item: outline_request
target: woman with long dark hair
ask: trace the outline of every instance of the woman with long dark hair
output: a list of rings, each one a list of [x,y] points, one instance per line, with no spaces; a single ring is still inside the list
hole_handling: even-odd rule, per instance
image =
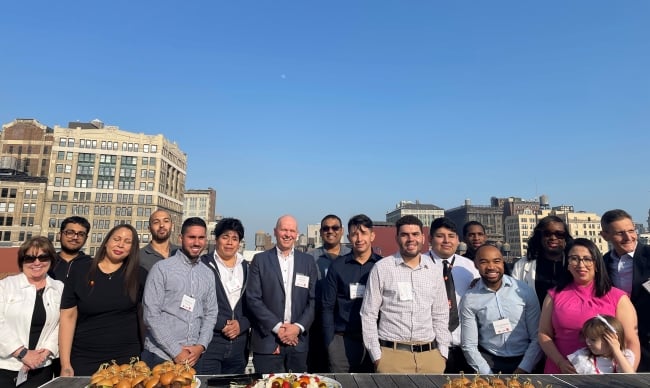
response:
[[[585,346],[580,334],[583,324],[589,319],[597,315],[613,315],[622,323],[625,333],[625,346],[634,352],[637,366],[640,353],[639,339],[636,333],[637,321],[636,311],[625,292],[613,286],[607,274],[602,254],[591,240],[583,238],[577,238],[567,248],[565,267],[559,277],[557,286],[549,291],[543,303],[538,334],[539,343],[547,357],[544,373],[577,373],[574,367],[566,356]]]
[[[92,261],[73,268],[66,282],[61,303],[60,340],[61,376],[90,375],[96,371],[102,363],[114,360],[118,363],[128,363],[132,357],[138,356],[142,350],[141,327],[141,301],[146,278],[146,271],[139,266],[139,241],[137,231],[130,225],[123,224],[115,227],[107,234]]]

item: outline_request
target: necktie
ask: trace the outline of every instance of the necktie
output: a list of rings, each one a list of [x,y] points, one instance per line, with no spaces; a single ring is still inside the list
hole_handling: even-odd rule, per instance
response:
[[[445,282],[445,286],[448,298],[449,308],[449,329],[451,333],[458,327],[459,323],[459,319],[458,312],[455,289],[454,283],[452,275],[451,270],[453,266],[453,261],[451,265],[448,260],[443,260],[443,277]]]

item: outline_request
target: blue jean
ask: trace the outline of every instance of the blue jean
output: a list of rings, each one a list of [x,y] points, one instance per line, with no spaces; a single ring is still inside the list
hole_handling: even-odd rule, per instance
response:
[[[247,335],[242,335],[231,341],[228,340],[215,334],[205,353],[201,357],[195,367],[197,374],[204,375],[231,374],[243,374],[248,361],[247,342]]]

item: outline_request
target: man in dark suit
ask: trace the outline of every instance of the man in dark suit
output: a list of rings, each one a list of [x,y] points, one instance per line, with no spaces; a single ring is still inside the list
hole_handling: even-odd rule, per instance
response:
[[[288,214],[279,218],[274,229],[276,240],[276,246],[269,250],[255,255],[251,264],[246,289],[246,299],[251,313],[253,364],[257,373],[293,372],[298,373],[308,371],[306,362],[309,342],[308,332],[315,316],[315,286],[318,275],[318,270],[312,256],[295,250],[294,246],[298,233],[297,220]]]
[[[637,242],[637,233],[631,216],[622,209],[614,209],[604,213],[601,219],[601,236],[608,241],[613,249],[606,253],[604,258],[608,272],[614,286],[625,291],[629,296],[637,312],[641,358],[634,363],[638,366],[637,372],[650,372],[650,314],[646,313],[650,310],[650,247]]]
[[[248,272],[248,263],[239,252],[240,243],[244,237],[244,228],[240,220],[233,218],[224,218],[216,226],[214,231],[215,239],[215,250],[201,257],[202,261],[211,269],[215,277],[215,287],[218,304],[218,315],[212,339],[196,368],[198,374],[206,375],[225,374],[240,374],[244,373],[248,360],[248,354],[247,347],[250,325],[244,293]]]

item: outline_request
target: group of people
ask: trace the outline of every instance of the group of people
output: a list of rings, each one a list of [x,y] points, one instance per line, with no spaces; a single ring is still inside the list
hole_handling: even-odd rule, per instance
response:
[[[573,373],[650,372],[650,316],[636,313],[650,308],[650,247],[639,244],[631,216],[619,208],[603,214],[601,235],[613,249],[603,256],[591,239],[572,238],[563,219],[550,215],[540,220],[528,242],[528,254],[516,262],[510,274],[500,249],[486,243],[485,227],[474,220],[462,226],[462,237],[469,247],[464,256],[457,253],[461,237],[454,222],[444,216],[433,221],[429,231],[429,251],[422,221],[408,214],[396,222],[397,253],[383,258],[373,251],[373,222],[364,214],[355,215],[346,223],[349,247],[341,243],[345,228],[338,215],[324,216],[319,229],[324,245],[306,254],[294,249],[299,227],[293,215],[280,216],[274,228],[276,244],[272,249],[256,254],[249,264],[239,252],[245,229],[237,218],[225,218],[215,226],[215,250],[204,254],[208,231],[204,220],[194,217],[184,220],[180,233],[180,247],[172,243],[172,218],[166,210],[156,210],[148,220],[152,241],[140,250],[137,231],[131,225],[119,224],[108,232],[93,258],[82,252],[91,227],[86,219],[74,215],[62,221],[59,253],[46,237],[35,237],[23,243],[18,252],[20,274],[0,280],[0,386],[37,387],[55,376],[91,375],[104,362],[127,363],[136,355],[151,366],[167,360],[192,365],[199,374],[243,374],[251,352],[256,373],[272,373],[288,371],[410,373]]]

